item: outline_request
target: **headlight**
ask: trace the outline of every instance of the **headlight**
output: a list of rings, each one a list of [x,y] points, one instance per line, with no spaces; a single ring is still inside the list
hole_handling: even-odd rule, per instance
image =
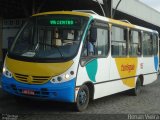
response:
[[[70,77],[70,75],[69,74],[65,74],[64,77],[64,78],[68,80]]]
[[[3,68],[3,73],[7,72],[6,71],[6,68],[4,66]]]
[[[4,64],[3,71],[3,75],[8,78],[12,78],[12,73],[7,69],[5,65]]]
[[[66,82],[74,78],[74,72],[72,71],[69,73],[65,73],[61,75],[54,77],[49,81],[52,83],[61,83]]]

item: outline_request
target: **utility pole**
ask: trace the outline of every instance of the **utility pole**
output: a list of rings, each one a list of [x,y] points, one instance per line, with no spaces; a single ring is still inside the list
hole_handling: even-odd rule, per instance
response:
[[[120,1],[117,3],[116,7],[113,12],[112,17],[113,19],[114,17],[116,12],[118,8],[118,7],[120,4],[122,0],[118,0]]]
[[[113,6],[113,0],[103,0],[104,6],[103,6],[106,16],[107,17],[112,18],[112,14]]]
[[[35,0],[33,0],[32,3],[32,15],[36,13],[36,9],[35,6],[36,8]]]

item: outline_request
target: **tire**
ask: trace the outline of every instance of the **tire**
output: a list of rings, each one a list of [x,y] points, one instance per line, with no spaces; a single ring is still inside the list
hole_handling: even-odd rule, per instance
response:
[[[141,90],[142,84],[140,78],[138,78],[136,84],[135,88],[131,90],[131,94],[134,96],[138,96],[141,92]]]
[[[86,85],[82,85],[79,90],[77,96],[76,102],[75,105],[76,111],[81,112],[85,110],[88,106],[89,102],[89,90],[87,86]]]

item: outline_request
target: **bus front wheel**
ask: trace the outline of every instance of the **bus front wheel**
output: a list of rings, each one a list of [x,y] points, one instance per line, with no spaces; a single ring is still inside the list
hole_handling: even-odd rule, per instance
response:
[[[79,90],[78,93],[75,105],[76,109],[76,110],[80,112],[85,110],[87,107],[89,103],[89,89],[86,85],[82,85]]]

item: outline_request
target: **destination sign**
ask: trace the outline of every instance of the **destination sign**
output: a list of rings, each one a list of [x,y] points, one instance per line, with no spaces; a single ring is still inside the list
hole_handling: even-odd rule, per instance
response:
[[[57,19],[54,19],[50,20],[50,25],[57,26],[74,26],[77,22],[74,21],[76,20],[61,20]]]

